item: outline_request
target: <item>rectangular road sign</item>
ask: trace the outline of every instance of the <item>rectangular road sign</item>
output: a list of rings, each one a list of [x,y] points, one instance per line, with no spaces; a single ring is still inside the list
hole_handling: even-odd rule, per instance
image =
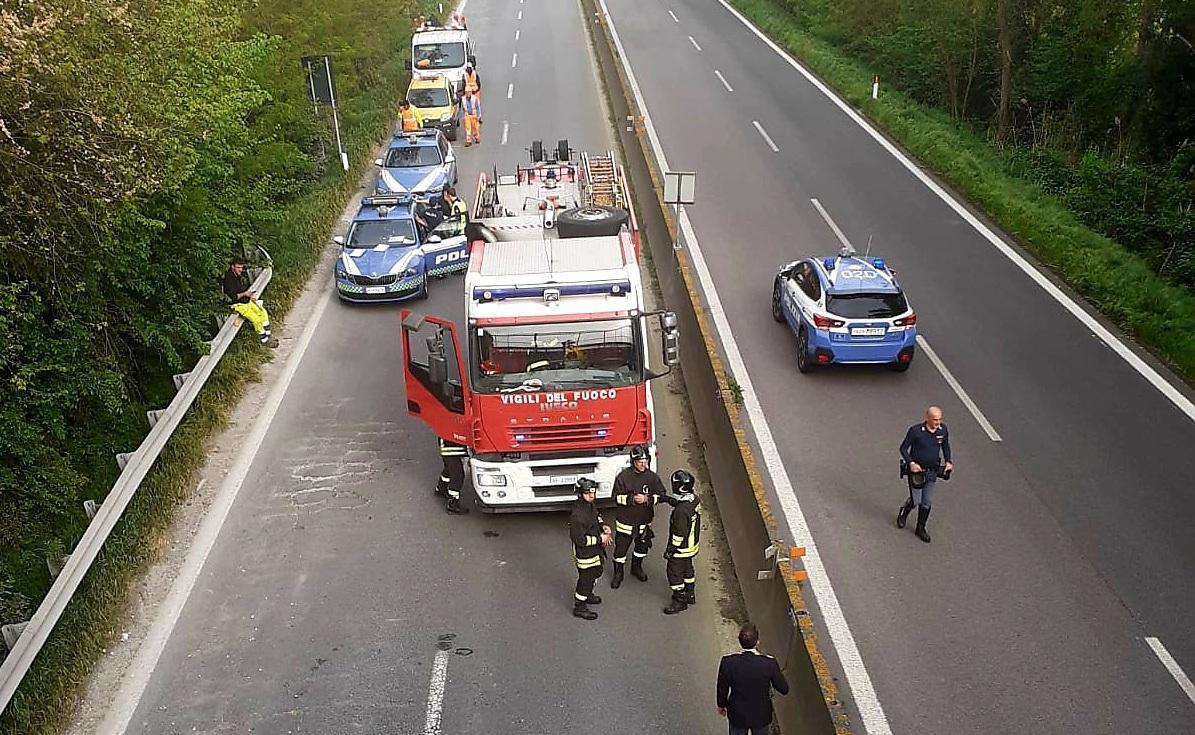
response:
[[[664,203],[669,204],[678,204],[682,205],[695,204],[695,172],[664,172]]]

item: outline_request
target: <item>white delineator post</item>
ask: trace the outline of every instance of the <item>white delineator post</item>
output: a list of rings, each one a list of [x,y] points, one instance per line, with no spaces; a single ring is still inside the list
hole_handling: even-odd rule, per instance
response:
[[[879,85],[879,76],[875,75],[873,78],[872,93],[872,99],[878,99]]]

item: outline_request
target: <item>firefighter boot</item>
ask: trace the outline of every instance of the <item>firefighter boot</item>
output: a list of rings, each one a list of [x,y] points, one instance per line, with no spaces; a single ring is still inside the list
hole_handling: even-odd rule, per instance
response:
[[[673,591],[672,599],[669,605],[663,609],[664,614],[669,615],[676,614],[687,609],[688,605],[686,596],[683,590]]]
[[[915,531],[916,536],[924,542],[930,543],[931,539],[926,529],[926,522],[930,514],[930,508],[922,506],[918,506],[918,512],[917,523]]]
[[[586,600],[587,604],[592,605],[597,605],[602,603],[602,599],[599,595],[592,594]]]
[[[911,496],[900,509],[899,509],[896,522],[897,527],[903,529],[906,525],[907,519],[914,506],[914,503]]]
[[[695,605],[697,601],[695,593],[695,583],[686,583],[685,588],[685,597],[688,605]]]
[[[648,581],[648,577],[642,567],[642,557],[633,557],[631,565],[631,574],[636,578],[642,582]]]
[[[613,589],[617,589],[621,586],[624,576],[624,563],[619,562],[615,562],[614,567],[613,575],[609,586]]]
[[[445,508],[447,513],[457,515],[463,515],[469,513],[469,509],[465,507],[461,506],[459,498],[454,497],[450,497]]]
[[[587,603],[577,600],[574,605],[573,616],[590,621],[597,619],[598,614],[588,608]]]

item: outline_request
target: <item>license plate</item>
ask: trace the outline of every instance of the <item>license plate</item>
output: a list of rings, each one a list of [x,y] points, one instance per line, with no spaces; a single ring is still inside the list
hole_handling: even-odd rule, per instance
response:
[[[386,290],[384,286],[370,286],[365,288],[365,293],[370,294],[380,294],[385,293]]]
[[[576,475],[568,475],[564,476],[551,476],[551,483],[557,485],[570,485],[575,484],[577,477]]]
[[[866,328],[852,328],[850,332],[852,336],[883,336],[886,332],[885,328],[879,327],[870,327]]]

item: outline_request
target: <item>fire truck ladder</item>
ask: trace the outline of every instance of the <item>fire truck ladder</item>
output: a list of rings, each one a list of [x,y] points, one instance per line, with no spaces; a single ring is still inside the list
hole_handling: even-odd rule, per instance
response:
[[[621,180],[620,171],[615,162],[613,150],[603,155],[592,156],[586,152],[580,153],[585,176],[588,204],[616,208],[628,208],[629,203],[625,199],[625,185]]]

